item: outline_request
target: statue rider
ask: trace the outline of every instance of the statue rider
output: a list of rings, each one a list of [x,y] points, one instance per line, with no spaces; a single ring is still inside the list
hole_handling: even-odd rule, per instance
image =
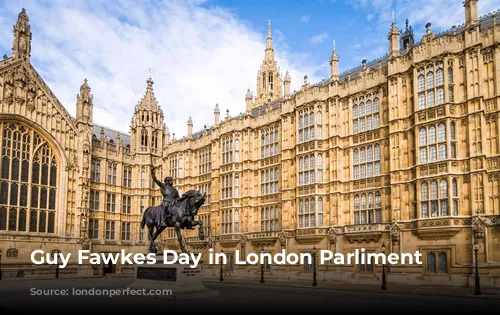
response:
[[[160,191],[163,197],[162,205],[164,212],[164,216],[160,222],[160,226],[157,228],[164,227],[167,225],[165,221],[168,215],[169,211],[174,204],[176,200],[180,198],[178,190],[173,187],[173,177],[165,177],[164,183],[158,180],[155,175],[155,169],[158,167],[151,167],[152,178],[156,184],[160,187]]]

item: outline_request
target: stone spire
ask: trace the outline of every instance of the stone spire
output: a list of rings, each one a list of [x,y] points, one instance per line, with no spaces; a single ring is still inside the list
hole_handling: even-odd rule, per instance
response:
[[[269,19],[268,21],[268,32],[266,42],[265,56],[265,60],[272,61],[274,61],[274,52],[272,40],[271,29],[271,23]]]
[[[18,19],[16,23],[13,27],[14,38],[13,43],[12,51],[14,59],[22,59],[29,60],[31,53],[31,43],[32,35],[29,23],[29,18],[24,7],[18,15]]]
[[[268,22],[268,32],[266,41],[265,56],[257,75],[257,86],[254,106],[259,106],[263,104],[271,102],[282,97],[282,89],[283,85],[281,76],[279,72],[279,68],[275,59],[271,33],[271,25],[269,20]]]
[[[147,80],[146,82],[147,84],[146,91],[143,97],[136,106],[135,110],[137,111],[144,110],[150,110],[160,112],[163,117],[163,112],[154,94],[153,87],[154,82],[150,76]]]
[[[391,29],[388,36],[390,49],[389,48],[390,57],[398,55],[399,51],[399,30],[396,25],[394,18],[394,11],[392,14],[392,20]]]
[[[333,49],[332,54],[330,59],[331,73],[331,79],[336,80],[338,80],[339,76],[339,69],[338,65],[339,61],[339,57],[336,51],[336,42],[337,41],[333,40]]]

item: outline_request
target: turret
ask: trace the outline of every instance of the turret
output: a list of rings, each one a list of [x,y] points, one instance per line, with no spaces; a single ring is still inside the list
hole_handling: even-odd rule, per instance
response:
[[[216,104],[214,111],[214,127],[218,127],[220,122],[220,110],[218,104]]]
[[[284,79],[284,97],[286,98],[290,97],[291,82],[291,78],[288,71],[286,71]]]
[[[330,66],[331,79],[334,80],[338,80],[339,78],[339,58],[336,51],[335,39],[333,42],[333,48],[332,55],[330,59]]]
[[[391,29],[388,36],[389,42],[389,53],[391,57],[397,56],[399,53],[399,30],[396,25],[394,19],[394,13],[392,13],[392,20]]]
[[[474,25],[474,24],[478,23],[478,13],[477,4],[478,0],[465,0],[463,3],[465,10],[465,22],[466,26]]]
[[[191,116],[190,116],[187,122],[188,130],[187,138],[188,136],[188,138],[192,138],[193,126],[193,122]]]
[[[249,111],[252,109],[253,105],[253,96],[251,91],[249,90],[251,89],[247,89],[246,98],[245,96],[246,106],[246,110]]]

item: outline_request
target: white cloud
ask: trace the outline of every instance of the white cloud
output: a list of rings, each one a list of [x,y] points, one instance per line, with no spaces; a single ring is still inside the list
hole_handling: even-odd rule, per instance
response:
[[[304,15],[300,17],[300,19],[301,23],[306,24],[309,22],[310,18],[308,15]]]
[[[120,0],[116,2],[100,1],[88,1],[76,1],[42,2],[26,1],[4,2],[0,15],[0,46],[9,56],[12,40],[12,27],[21,8],[25,7],[29,16],[33,34],[32,47],[32,62],[62,103],[71,114],[75,113],[76,96],[84,78],[88,78],[94,97],[94,122],[127,132],[134,108],[145,92],[148,69],[152,69],[155,94],[165,114],[165,122],[178,138],[186,134],[188,117],[192,116],[195,130],[201,130],[205,124],[213,124],[213,108],[218,102],[223,114],[228,108],[232,116],[244,111],[246,89],[250,87],[255,92],[256,76],[264,55],[267,19],[257,31],[238,19],[229,11],[220,7],[205,8],[199,5],[202,1],[139,1],[135,2]],[[286,38],[283,34],[279,40],[275,40],[276,56],[282,72],[289,70],[292,77],[292,90],[300,88],[303,76],[307,74],[312,82],[319,80],[318,74],[324,65],[314,65],[307,54],[291,51],[286,44]],[[273,24],[273,35],[281,33]]]
[[[373,15],[375,14],[368,14],[367,17],[368,22],[369,21],[373,20],[375,16]]]
[[[315,35],[311,38],[311,42],[315,44],[321,43],[326,40],[329,36],[328,33],[324,32],[323,33]]]

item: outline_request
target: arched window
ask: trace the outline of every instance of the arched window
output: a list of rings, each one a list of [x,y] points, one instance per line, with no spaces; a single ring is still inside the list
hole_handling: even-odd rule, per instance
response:
[[[183,178],[184,177],[183,170],[184,168],[183,163],[183,159],[181,158],[179,158],[178,163],[178,174],[179,178]]]
[[[316,122],[319,126],[320,125],[322,124],[322,112],[320,111],[318,111],[316,117]]]
[[[448,267],[447,269],[448,264],[447,259],[447,254],[444,252],[440,252],[438,256],[438,270],[436,270],[440,273],[447,273],[448,271]]]
[[[376,193],[371,192],[367,194],[357,195],[354,196],[354,224],[366,224],[381,223],[381,195],[379,191],[375,192]]]
[[[366,103],[366,113],[367,115],[372,113],[372,103],[369,99]]]
[[[21,124],[11,123],[0,123],[0,142],[1,146],[0,175],[0,230],[42,233],[56,233],[56,208],[58,200],[57,196],[59,169],[58,161],[51,145],[35,131]],[[28,205],[28,196],[31,200]]]
[[[434,252],[431,252],[427,254],[427,273],[435,273],[436,271],[436,257]]]
[[[373,146],[369,146],[360,148],[358,154],[358,149],[353,150],[353,179],[361,179],[380,175],[380,158],[381,160],[380,151],[380,144],[376,144]]]
[[[421,186],[421,209],[422,217],[428,217],[429,215],[428,202],[427,202],[429,198],[428,191],[428,184],[424,182]]]
[[[459,201],[459,196],[458,183],[456,178],[455,177],[452,181],[452,199],[453,215],[456,216],[458,215]]]
[[[447,73],[448,78],[448,82],[449,84],[453,84],[453,67],[451,66],[449,66],[447,72],[448,70],[448,75]]]
[[[447,142],[446,127],[445,123],[438,123],[437,128],[433,125],[426,128],[424,127],[420,129],[419,134],[419,147],[420,163],[424,163],[433,162],[439,161],[447,159]]]
[[[423,74],[420,74],[417,79],[417,85],[418,91],[423,91],[425,89],[424,76]]]
[[[358,118],[358,107],[359,106],[355,105],[353,107],[353,118]]]
[[[239,197],[239,176],[237,173],[234,177],[234,197],[237,198]]]
[[[440,86],[444,84],[444,74],[443,69],[440,68],[436,70],[436,86]]]
[[[320,198],[318,198],[317,212],[318,218],[318,222],[317,226],[320,227],[324,226],[323,225],[323,200],[320,196]]]
[[[456,137],[455,122],[452,121],[450,124],[450,134],[451,140],[456,140]]]
[[[434,73],[431,71],[430,70],[427,74],[427,89],[435,87],[434,86]]]
[[[304,126],[303,121],[303,117],[301,114],[299,117],[299,129],[302,129]]]
[[[234,160],[235,162],[239,162],[239,157],[240,143],[239,139],[236,139],[234,142]]]
[[[148,146],[148,134],[146,129],[142,129],[141,132],[141,149],[142,151],[146,151]]]

